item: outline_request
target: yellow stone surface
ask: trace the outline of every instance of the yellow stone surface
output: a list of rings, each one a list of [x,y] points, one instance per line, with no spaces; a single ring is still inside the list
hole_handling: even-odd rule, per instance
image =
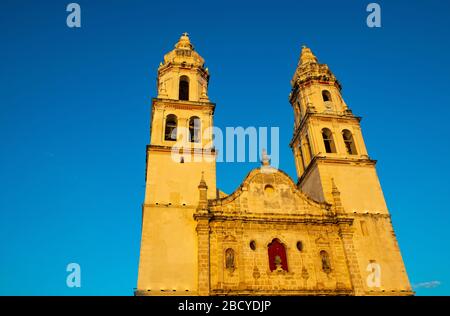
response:
[[[287,174],[270,166],[269,161],[264,159],[261,167],[251,170],[235,192],[228,195],[216,188],[215,156],[210,129],[213,125],[214,103],[209,102],[208,91],[209,74],[203,59],[195,50],[187,34],[183,34],[173,50],[166,55],[158,70],[158,95],[152,103],[150,144],[147,149],[146,188],[143,207],[141,247],[136,295],[413,295],[375,168],[376,162],[368,156],[360,126],[360,119],[353,115],[341,96],[341,86],[327,65],[321,64],[309,48],[303,47],[292,81],[292,91],[289,98],[294,111],[295,127],[291,144],[299,180],[295,183]],[[287,269],[282,268],[280,256],[276,259],[277,269],[270,268],[269,249],[274,239],[280,242],[286,255]],[[199,118],[201,136],[198,142],[191,142],[186,132],[192,117]],[[166,127],[169,115],[177,115],[177,140],[166,140]],[[194,153],[202,152],[203,159],[195,160]],[[187,88],[189,97],[182,98]],[[375,274],[374,265],[380,268]]]

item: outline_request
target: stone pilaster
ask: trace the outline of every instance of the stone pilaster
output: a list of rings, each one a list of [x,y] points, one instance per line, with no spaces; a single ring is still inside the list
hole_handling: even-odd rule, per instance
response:
[[[197,227],[196,227],[198,243],[198,295],[203,296],[208,296],[210,292],[210,227],[209,222],[211,215],[209,212],[208,207],[207,193],[208,187],[204,179],[203,171],[201,180],[198,186],[199,192],[199,203],[196,211],[194,217],[197,221]]]
[[[351,281],[355,296],[361,296],[365,294],[363,282],[360,271],[356,253],[354,248],[353,239],[353,231],[351,223],[343,222],[345,223],[339,223],[339,234],[342,241],[346,259]]]
[[[198,248],[198,295],[203,296],[209,295],[210,291],[210,237],[209,216],[201,216],[197,218],[197,224]]]

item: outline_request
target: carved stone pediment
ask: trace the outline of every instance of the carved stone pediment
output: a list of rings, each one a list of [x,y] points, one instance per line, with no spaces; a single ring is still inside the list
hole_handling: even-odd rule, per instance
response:
[[[319,246],[327,246],[329,245],[329,241],[322,236],[318,236],[320,237],[316,238],[315,243]]]
[[[236,242],[236,237],[235,237],[232,235],[226,235],[223,240],[225,242]]]
[[[240,185],[238,189],[231,194],[221,198],[209,200],[209,206],[212,213],[231,215],[231,211],[234,216],[249,215],[272,215],[276,216],[283,215],[287,216],[294,215],[300,215],[321,216],[326,215],[330,207],[328,203],[320,203],[315,201],[299,190],[294,182],[287,174],[280,170],[273,168],[271,173],[262,168],[258,168],[251,171]]]

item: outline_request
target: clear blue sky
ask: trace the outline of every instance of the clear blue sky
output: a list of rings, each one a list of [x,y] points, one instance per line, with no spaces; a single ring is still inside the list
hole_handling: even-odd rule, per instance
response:
[[[327,63],[343,85],[343,96],[354,113],[363,117],[362,126],[370,156],[378,161],[378,172],[412,285],[439,280],[440,285],[434,288],[418,287],[418,295],[450,294],[449,250],[450,190],[448,119],[450,112],[449,74],[450,70],[450,5],[448,1],[378,1],[382,7],[382,29],[370,29],[365,25],[367,1],[160,1],[78,1],[82,10],[82,29],[69,29],[66,25],[66,5],[71,1],[27,1],[3,0],[0,7],[0,295],[131,295],[136,284],[140,236],[141,210],[144,194],[145,147],[149,140],[149,118],[151,99],[156,93],[156,72],[163,55],[172,48],[182,32],[188,32],[196,48],[205,59],[211,74],[209,96],[217,105],[215,120],[216,126],[280,126],[281,168],[295,178],[293,158],[288,144],[292,133],[293,115],[288,99],[290,80],[295,69],[302,43],[311,47],[321,62]],[[217,166],[218,186],[227,192],[233,191],[255,164],[222,163]],[[82,288],[66,288],[66,264],[78,262],[82,269]]]

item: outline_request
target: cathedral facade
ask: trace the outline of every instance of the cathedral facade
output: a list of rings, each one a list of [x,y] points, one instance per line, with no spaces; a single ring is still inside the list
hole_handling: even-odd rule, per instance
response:
[[[326,64],[321,64],[309,48],[303,46],[297,68],[291,81],[292,89],[289,99],[294,112],[295,128],[290,144],[295,160],[298,180],[294,180],[282,171],[272,167],[268,156],[263,153],[261,167],[251,170],[234,192],[228,195],[216,188],[216,153],[213,143],[213,120],[215,105],[208,98],[209,72],[202,57],[196,52],[186,32],[176,44],[174,50],[166,54],[158,69],[158,96],[152,100],[150,143],[147,147],[145,200],[142,209],[142,235],[136,295],[413,295],[375,167],[376,162],[368,156],[360,126],[360,118],[354,115],[341,96],[341,85]],[[199,152],[202,159],[195,159]]]

